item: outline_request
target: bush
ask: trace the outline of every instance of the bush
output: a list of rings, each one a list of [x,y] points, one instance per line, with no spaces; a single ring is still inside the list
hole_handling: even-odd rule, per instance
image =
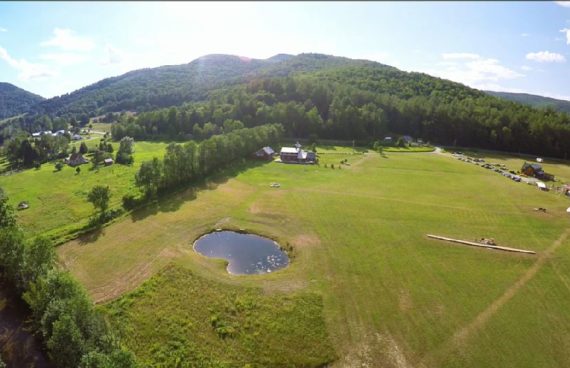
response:
[[[145,202],[145,198],[137,197],[135,195],[131,194],[127,194],[122,197],[122,203],[123,207],[127,210],[131,210],[136,208],[141,205]]]
[[[62,162],[58,162],[55,164],[55,168],[57,171],[61,171],[64,166]]]

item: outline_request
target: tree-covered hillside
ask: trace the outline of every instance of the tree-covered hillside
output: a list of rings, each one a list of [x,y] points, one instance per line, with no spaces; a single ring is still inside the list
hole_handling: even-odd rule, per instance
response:
[[[141,139],[187,138],[204,139],[225,131],[277,122],[284,126],[286,135],[297,137],[315,136],[320,138],[353,139],[368,142],[382,138],[386,134],[408,134],[440,144],[473,146],[562,157],[567,157],[570,150],[570,115],[534,108],[494,97],[461,84],[419,73],[408,73],[380,63],[319,54],[302,54],[295,56],[281,54],[264,61],[225,55],[211,55],[197,59],[189,64],[134,71],[118,77],[107,79],[67,95],[40,103],[38,109],[42,113],[21,118],[3,130],[13,136],[18,129],[36,129],[44,123],[58,125],[70,116],[85,125],[89,117],[110,111],[131,110],[139,112],[138,118],[125,116],[113,130],[116,139],[126,135]]]
[[[13,116],[27,112],[31,107],[44,99],[43,97],[39,96],[8,83],[4,83],[0,82],[0,119],[4,119]]]
[[[512,101],[517,102],[538,108],[551,108],[556,111],[570,113],[570,101],[535,95],[523,93],[495,92],[493,91],[484,91],[493,96],[503,98]]]
[[[447,145],[470,146],[562,157],[567,157],[570,147],[570,115],[537,109],[490,96],[460,84],[418,73],[408,73],[377,63],[304,54],[301,58],[292,58],[281,64],[294,65],[295,72],[290,72],[287,77],[271,76],[270,72],[260,73],[246,82],[212,91],[208,101],[190,103],[186,106],[143,113],[136,118],[125,119],[112,130],[116,139],[126,135],[145,139],[154,138],[201,139],[243,126],[248,127],[270,123],[279,123],[284,126],[286,135],[293,137],[314,137],[372,142],[388,134],[407,134],[433,142]],[[314,66],[323,63],[333,65],[319,69]]]

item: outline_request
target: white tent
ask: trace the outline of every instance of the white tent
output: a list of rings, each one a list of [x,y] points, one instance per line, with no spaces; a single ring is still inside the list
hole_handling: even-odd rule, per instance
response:
[[[543,161],[543,159],[541,158],[536,158],[536,161],[540,163],[544,162]]]
[[[567,208],[566,212],[570,213],[570,207],[568,208]]]
[[[536,184],[538,188],[543,189],[547,189],[547,188],[544,182],[538,181],[537,180]]]

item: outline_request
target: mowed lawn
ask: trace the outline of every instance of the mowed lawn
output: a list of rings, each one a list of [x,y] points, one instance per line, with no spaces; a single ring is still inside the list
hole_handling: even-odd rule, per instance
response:
[[[162,157],[166,148],[166,143],[135,142],[134,165],[128,166],[115,164],[108,167],[103,166],[93,171],[91,163],[81,165],[81,171],[78,175],[74,168],[66,165],[60,172],[56,171],[53,163],[46,163],[39,169],[30,169],[10,175],[0,175],[0,185],[8,195],[12,205],[16,206],[21,201],[27,201],[30,205],[29,209],[17,212],[19,222],[29,235],[48,234],[55,237],[62,236],[67,232],[85,225],[94,211],[93,207],[87,200],[87,194],[94,185],[108,185],[111,190],[111,197],[110,204],[111,208],[120,208],[122,196],[130,192],[135,192],[134,177],[136,172],[143,161],[152,159],[153,156]],[[89,147],[99,144],[101,135],[92,135],[92,139],[85,141]],[[118,143],[113,143],[115,153],[118,148]],[[79,142],[74,144],[79,148]]]
[[[275,335],[264,336],[272,343],[248,345],[240,340],[211,340],[213,324],[203,323],[213,302],[223,304],[229,295],[247,295],[261,305],[274,303],[266,298],[289,296],[301,304],[305,295],[322,297],[322,313],[328,337],[321,340],[314,303],[306,306],[310,321],[299,317],[291,319],[301,332],[312,326],[317,330],[308,347],[298,350],[299,360],[293,363],[282,360],[283,354],[275,353],[271,366],[314,365],[316,356],[323,364],[331,357],[328,341],[334,346],[337,366],[434,367],[570,367],[570,256],[568,234],[568,198],[507,179],[491,171],[436,153],[342,154],[350,149],[335,148],[324,152],[321,167],[272,163],[242,166],[205,189],[187,192],[168,198],[159,206],[107,227],[95,237],[73,241],[58,248],[61,261],[87,287],[96,302],[120,298],[104,307],[124,337],[127,344],[146,364],[159,363],[162,355],[153,347],[156,341],[210,341],[203,344],[178,344],[180,356],[211,355],[231,366],[239,350],[248,358],[251,346],[262,346],[272,352],[280,346]],[[192,251],[192,242],[202,233],[218,227],[242,228],[271,236],[294,248],[290,267],[266,276],[234,276],[226,274],[223,262],[207,259]],[[535,250],[537,255],[524,255],[455,245],[425,238],[428,233],[470,240],[492,238],[501,245]],[[180,270],[173,277],[180,283],[176,292],[163,287],[149,294],[147,290],[164,279],[164,272],[171,269]],[[184,287],[208,282],[219,291],[219,299],[195,287],[184,294]],[[287,341],[296,335],[276,318],[273,332]],[[203,295],[204,303],[182,302]],[[338,170],[338,162],[346,158],[350,165]],[[158,323],[167,316],[177,323]],[[547,213],[534,211],[535,206],[547,208]],[[280,188],[270,188],[272,181],[282,184]],[[269,323],[265,315],[259,314],[261,323]]]

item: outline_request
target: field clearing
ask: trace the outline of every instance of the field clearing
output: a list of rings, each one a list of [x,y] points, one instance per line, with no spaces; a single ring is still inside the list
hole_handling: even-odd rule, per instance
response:
[[[134,165],[128,166],[115,164],[108,167],[101,166],[98,170],[92,170],[91,162],[81,166],[81,174],[76,174],[75,169],[67,165],[59,172],[55,171],[54,163],[43,164],[40,169],[29,169],[10,175],[0,175],[0,185],[5,191],[9,197],[11,204],[15,206],[21,201],[27,201],[30,206],[28,210],[18,211],[18,221],[28,234],[32,236],[43,233],[58,235],[85,225],[94,211],[92,205],[86,200],[88,191],[95,185],[109,185],[112,195],[110,202],[110,208],[117,208],[121,206],[121,199],[123,195],[136,190],[134,183],[134,175],[143,161],[151,159],[153,156],[162,157],[167,143],[135,142]],[[92,139],[85,141],[88,147],[98,145],[101,137],[94,135]],[[74,144],[79,148],[80,142],[70,143],[70,151]],[[113,143],[115,153],[118,148],[118,143]]]
[[[223,176],[207,189],[186,191],[163,201],[157,209],[148,209],[103,229],[97,236],[72,241],[59,248],[60,260],[88,289],[95,300],[103,302],[120,296],[172,263],[188,271],[201,282],[211,283],[222,292],[250,293],[250,287],[278,297],[302,293],[321,296],[327,332],[339,358],[335,366],[436,367],[570,367],[568,352],[570,345],[570,258],[566,209],[570,201],[551,192],[547,193],[445,155],[429,153],[354,154],[345,148],[346,155],[321,155],[329,164],[348,159],[350,166],[343,165],[341,170],[315,166],[269,163],[236,169],[236,174]],[[289,268],[264,276],[238,276],[226,274],[223,262],[206,259],[192,251],[191,244],[200,234],[217,227],[243,228],[273,237],[294,247],[293,260]],[[185,304],[186,293],[162,293],[159,299],[145,292],[147,285],[102,307],[110,313],[127,313],[130,317],[117,324],[133,351],[151,351],[155,339],[176,339],[169,329],[146,329],[155,314],[148,312],[151,304],[157,315],[168,315],[179,323],[192,322],[189,311],[204,316],[210,303]],[[448,244],[426,238],[427,232],[460,239],[494,238],[498,244],[537,251],[537,255],[515,254]],[[248,351],[245,342],[215,342],[216,357],[222,362],[237,351]],[[212,328],[202,325],[191,332],[175,329],[172,333],[183,333],[188,342],[207,338]],[[182,343],[176,353],[186,357],[193,348]],[[159,363],[161,354],[145,354],[145,362]],[[288,365],[276,354],[272,365]],[[314,348],[326,353],[326,339]],[[301,330],[307,327],[306,321],[295,320]],[[548,208],[548,213],[535,212],[534,207]],[[257,293],[251,297],[261,303],[264,298]],[[293,332],[281,331],[282,337],[289,338]],[[272,181],[282,184],[280,188],[270,188]],[[232,353],[223,354],[230,345]],[[559,166],[560,173],[569,169]]]

